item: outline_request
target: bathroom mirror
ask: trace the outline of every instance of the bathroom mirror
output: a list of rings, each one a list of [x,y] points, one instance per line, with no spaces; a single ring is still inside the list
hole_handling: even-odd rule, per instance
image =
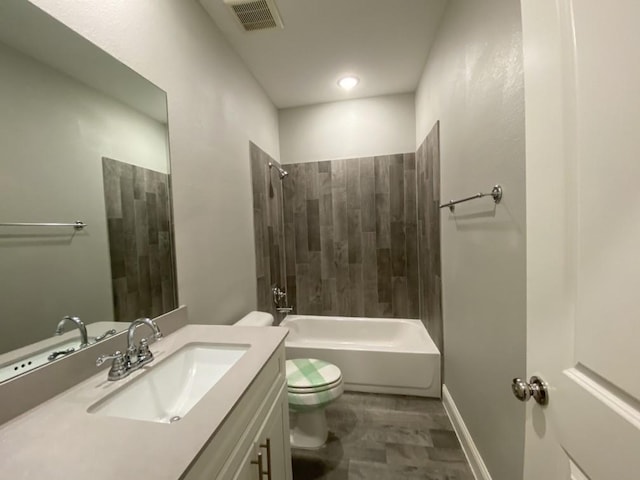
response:
[[[77,351],[82,342],[76,319],[58,323],[65,316],[78,317],[86,324],[90,346],[141,316],[154,317],[177,307],[171,200],[166,96],[163,91],[67,27],[25,0],[5,0],[0,5],[0,206],[0,382]]]

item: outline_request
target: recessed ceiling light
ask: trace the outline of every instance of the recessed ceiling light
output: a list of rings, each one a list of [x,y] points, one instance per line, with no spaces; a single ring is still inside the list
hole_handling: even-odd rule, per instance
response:
[[[356,86],[359,82],[359,78],[355,76],[345,76],[338,81],[338,85],[345,90],[350,90]]]

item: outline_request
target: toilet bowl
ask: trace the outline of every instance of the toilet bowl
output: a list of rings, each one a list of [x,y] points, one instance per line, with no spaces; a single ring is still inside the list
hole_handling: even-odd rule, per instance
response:
[[[298,448],[316,449],[323,446],[327,440],[328,432],[325,409],[328,405],[340,397],[343,392],[343,383],[341,371],[338,367],[328,362],[316,359],[301,358],[286,361],[286,367],[288,398],[290,417],[290,436],[291,446]],[[234,324],[240,326],[269,326],[273,324],[274,318],[270,313],[253,311]]]
[[[343,392],[343,382],[341,372],[337,366],[320,359],[302,359],[286,360],[287,383],[290,418],[290,438],[292,447],[314,449],[324,445],[328,436],[328,432],[325,409],[331,403],[340,397]]]

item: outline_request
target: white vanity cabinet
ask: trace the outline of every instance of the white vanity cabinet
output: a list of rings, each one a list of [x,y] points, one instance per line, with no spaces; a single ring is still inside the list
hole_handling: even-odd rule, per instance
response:
[[[188,480],[292,480],[288,409],[284,346],[280,345],[245,392],[233,410],[207,444],[182,478]]]

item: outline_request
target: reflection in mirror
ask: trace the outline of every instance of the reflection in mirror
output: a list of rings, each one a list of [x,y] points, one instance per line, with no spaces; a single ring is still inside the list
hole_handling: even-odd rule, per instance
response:
[[[177,306],[173,248],[166,96],[164,92],[34,6],[22,0],[6,0],[0,6],[0,143],[2,147],[0,185],[0,293],[2,312],[0,319],[0,382],[62,357],[126,328],[126,323],[142,316],[155,317]],[[36,224],[59,223],[70,225],[14,225],[18,223]],[[87,226],[73,226],[78,220]]]

